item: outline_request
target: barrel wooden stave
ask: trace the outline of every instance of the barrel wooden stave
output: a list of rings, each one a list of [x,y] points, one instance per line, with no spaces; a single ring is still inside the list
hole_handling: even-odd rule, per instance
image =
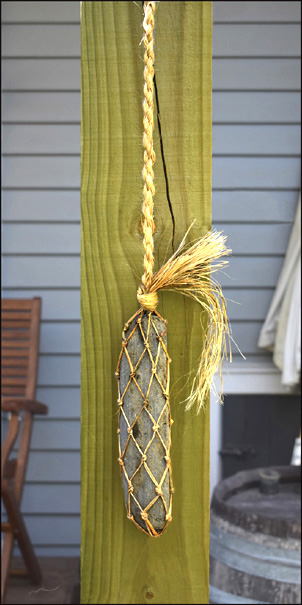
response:
[[[259,469],[239,473],[221,482],[217,487],[213,496],[211,511],[210,583],[210,603],[301,603],[301,587],[300,583],[301,571],[300,541],[301,531],[298,490],[300,476],[299,469],[292,467],[280,467],[276,469],[280,474],[280,493],[279,497],[259,495],[258,502],[255,490],[259,481]],[[243,493],[246,489],[246,499]]]

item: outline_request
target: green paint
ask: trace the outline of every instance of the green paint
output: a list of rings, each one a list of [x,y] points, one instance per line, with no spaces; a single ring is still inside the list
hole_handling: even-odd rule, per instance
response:
[[[168,321],[168,349],[171,359],[171,408],[173,420],[171,454],[174,486],[173,519],[165,533],[156,540],[145,536],[127,519],[119,471],[117,432],[117,386],[115,372],[121,345],[121,335],[124,324],[137,310],[136,292],[143,270],[143,250],[140,226],[143,182],[142,108],[143,82],[142,8],[140,2],[82,2],[82,348],[82,430],[81,434],[82,546],[81,602],[86,604],[115,603],[208,603],[209,525],[209,407],[197,417],[194,409],[186,413],[180,402],[188,395],[190,388],[190,371],[196,368],[201,349],[200,306],[181,296],[171,293],[160,294],[158,310]],[[211,224],[212,86],[212,2],[167,2],[157,3],[155,34],[155,67],[164,153],[175,225],[175,246],[179,243],[194,217],[196,221],[191,233],[192,240],[206,232]],[[155,133],[155,249],[156,269],[170,255],[173,225],[166,194],[166,187],[156,122]]]

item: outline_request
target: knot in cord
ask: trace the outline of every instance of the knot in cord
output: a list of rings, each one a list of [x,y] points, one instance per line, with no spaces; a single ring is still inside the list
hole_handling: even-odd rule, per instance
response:
[[[137,299],[140,304],[141,307],[147,311],[151,312],[155,310],[157,306],[158,302],[158,297],[156,292],[145,292],[143,286],[140,286],[137,291]]]

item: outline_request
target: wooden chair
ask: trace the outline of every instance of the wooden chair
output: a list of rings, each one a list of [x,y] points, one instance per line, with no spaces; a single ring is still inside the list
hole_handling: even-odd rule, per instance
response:
[[[1,531],[5,533],[2,551],[1,603],[5,602],[6,587],[9,573],[15,573],[10,568],[14,539],[16,538],[27,569],[20,573],[28,573],[33,583],[40,584],[42,579],[40,567],[32,546],[20,509],[23,488],[29,451],[34,414],[46,414],[48,410],[45,405],[35,400],[39,345],[39,336],[41,301],[38,297],[30,300],[20,300],[2,299],[2,371],[1,406],[2,410],[9,413],[9,426],[2,447],[1,480],[1,494],[7,514],[7,522],[1,524]],[[10,453],[16,441],[19,431],[19,424],[21,427],[17,458],[9,459]]]

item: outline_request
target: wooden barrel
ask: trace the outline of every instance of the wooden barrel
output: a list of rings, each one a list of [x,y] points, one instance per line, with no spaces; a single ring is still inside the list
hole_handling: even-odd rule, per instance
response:
[[[256,469],[238,473],[221,482],[214,491],[211,508],[210,579],[210,603],[236,604],[271,603],[301,604],[301,496],[300,467],[292,466],[270,468]],[[278,475],[276,484],[276,471]]]

